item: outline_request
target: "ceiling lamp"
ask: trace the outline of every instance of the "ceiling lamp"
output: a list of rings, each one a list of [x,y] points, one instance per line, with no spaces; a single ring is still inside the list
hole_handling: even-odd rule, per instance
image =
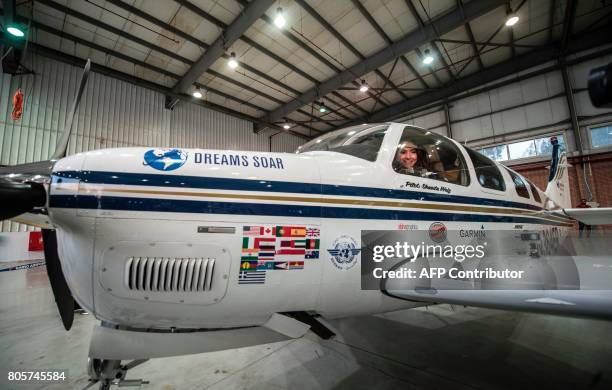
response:
[[[283,28],[285,26],[286,22],[286,21],[283,15],[283,11],[281,7],[278,7],[276,16],[274,20],[274,24],[279,28]]]
[[[289,127],[291,127],[289,123],[285,123],[283,126],[284,129],[287,130],[291,128]]]
[[[505,25],[510,27],[514,25],[519,21],[519,17],[515,14],[509,14],[507,20],[506,19]]]
[[[369,88],[369,87],[365,80],[361,80],[361,84],[359,90],[361,92],[367,92]]]
[[[194,97],[199,99],[202,98],[203,95],[201,91],[200,87],[196,87],[196,88],[192,94],[193,96]]]
[[[320,113],[324,113],[327,112],[327,109],[323,102],[322,101],[318,103],[319,105],[319,111]]]
[[[228,66],[232,69],[236,69],[238,67],[238,63],[236,59],[236,56],[234,52],[233,51],[230,55],[230,58],[228,62]]]
[[[423,64],[428,65],[430,65],[434,60],[434,58],[430,53],[429,49],[425,49],[424,53],[425,55],[422,60]]]
[[[8,32],[12,35],[18,37],[22,37],[24,36],[24,32],[22,30],[15,26],[10,26],[6,28],[7,32]]]

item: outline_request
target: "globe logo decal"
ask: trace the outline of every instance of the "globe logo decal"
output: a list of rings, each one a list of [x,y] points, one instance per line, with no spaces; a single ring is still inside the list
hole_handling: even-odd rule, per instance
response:
[[[358,246],[357,242],[351,237],[347,236],[341,236],[334,241],[332,249],[328,249],[328,251],[331,256],[332,263],[339,269],[351,269],[356,263],[356,259],[361,250]]]
[[[144,154],[144,160],[143,165],[152,167],[157,170],[166,171],[170,171],[175,170],[184,165],[187,160],[187,152],[176,149],[151,149]]]

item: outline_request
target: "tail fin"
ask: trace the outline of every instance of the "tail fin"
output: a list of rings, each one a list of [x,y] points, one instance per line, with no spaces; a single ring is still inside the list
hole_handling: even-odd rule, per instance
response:
[[[567,161],[566,153],[560,151],[560,146],[556,137],[552,137],[551,142],[553,146],[552,158],[547,187],[545,193],[549,200],[555,203],[552,208],[571,208],[571,201],[569,183],[568,169],[570,166]]]

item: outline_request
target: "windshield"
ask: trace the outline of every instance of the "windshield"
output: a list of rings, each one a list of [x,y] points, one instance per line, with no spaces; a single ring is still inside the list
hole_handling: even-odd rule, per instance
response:
[[[379,150],[385,135],[388,128],[388,124],[365,124],[337,130],[321,136],[299,147],[295,153],[303,153],[313,151],[332,151],[347,154],[370,161],[375,161]]]

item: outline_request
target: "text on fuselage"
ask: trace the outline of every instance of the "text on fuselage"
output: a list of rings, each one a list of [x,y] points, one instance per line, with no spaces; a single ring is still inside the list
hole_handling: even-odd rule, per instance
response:
[[[261,167],[261,168],[284,169],[283,159],[278,157],[251,155],[216,153],[194,153],[194,163],[198,164],[217,165],[240,166],[247,167],[251,166],[256,168]]]

